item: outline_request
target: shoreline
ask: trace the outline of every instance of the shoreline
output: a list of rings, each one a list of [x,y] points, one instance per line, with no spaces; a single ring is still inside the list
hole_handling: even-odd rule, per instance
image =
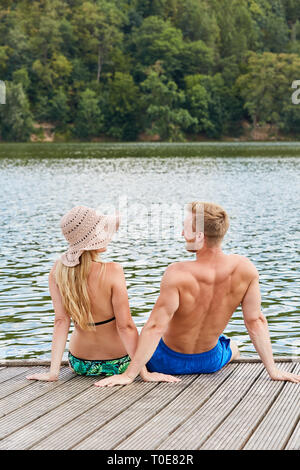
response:
[[[160,145],[164,144],[171,145],[186,145],[191,144],[195,145],[210,144],[270,144],[278,145],[277,144],[295,143],[300,144],[300,139],[293,138],[279,139],[245,139],[230,137],[232,138],[195,140],[177,141],[172,142],[161,140],[137,140],[133,141],[103,140],[93,140],[95,139],[87,140],[54,140],[18,141],[5,141],[0,139],[0,145],[35,145],[44,144],[42,145],[57,144],[61,145],[64,144],[101,144],[108,145],[106,144],[127,145],[139,144],[152,145]]]

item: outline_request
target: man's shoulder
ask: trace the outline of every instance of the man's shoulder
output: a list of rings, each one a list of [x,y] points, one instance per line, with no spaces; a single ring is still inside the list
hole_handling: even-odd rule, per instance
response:
[[[237,254],[232,254],[231,256],[235,258],[237,265],[237,269],[242,273],[250,277],[258,277],[258,271],[256,267],[252,261],[248,258],[245,256]]]
[[[175,262],[168,265],[165,271],[167,273],[172,274],[185,271],[188,269],[188,265],[192,262],[188,261],[178,261],[180,262]]]
[[[186,278],[189,274],[188,264],[186,264],[190,262],[180,261],[182,262],[175,262],[168,265],[164,273],[163,277],[171,282],[173,282],[171,281],[177,282]]]

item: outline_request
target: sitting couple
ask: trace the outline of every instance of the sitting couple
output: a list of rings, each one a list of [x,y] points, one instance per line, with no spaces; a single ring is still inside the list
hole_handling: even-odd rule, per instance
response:
[[[229,362],[239,357],[238,345],[222,334],[238,305],[242,306],[245,324],[251,339],[271,379],[300,382],[300,376],[278,369],[273,358],[267,322],[261,311],[261,300],[258,273],[253,264],[244,256],[223,253],[221,244],[229,226],[228,215],[222,207],[213,203],[193,202],[188,205],[182,234],[186,242],[186,249],[196,254],[196,260],[173,263],[166,270],[162,278],[159,297],[140,335],[131,316],[124,274],[121,264],[113,262],[100,262],[99,253],[104,252],[119,224],[118,217],[98,214],[95,210],[82,206],[75,207],[61,219],[62,232],[69,244],[69,248],[54,265],[49,275],[49,286],[55,313],[50,372],[29,375],[28,379],[54,381],[58,379],[61,363],[72,318],[74,327],[69,346],[69,365],[74,372],[80,375],[107,377],[96,382],[95,386],[129,385],[139,374],[144,381],[178,382],[180,379],[172,375],[210,373],[218,371]],[[202,220],[200,229],[197,220]]]

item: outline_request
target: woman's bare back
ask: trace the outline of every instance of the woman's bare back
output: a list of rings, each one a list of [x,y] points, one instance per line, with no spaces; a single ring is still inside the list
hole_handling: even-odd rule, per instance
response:
[[[89,331],[83,330],[75,325],[70,339],[69,350],[75,357],[92,360],[113,359],[125,356],[127,352],[120,338],[117,328],[117,321],[115,319],[106,323],[95,326],[95,331]],[[110,319],[118,315],[114,311],[112,301],[112,291],[114,283],[117,281],[118,271],[116,268],[117,263],[112,262],[108,263],[92,262],[91,269],[88,278],[88,288],[91,304],[91,311],[95,323],[102,322]]]

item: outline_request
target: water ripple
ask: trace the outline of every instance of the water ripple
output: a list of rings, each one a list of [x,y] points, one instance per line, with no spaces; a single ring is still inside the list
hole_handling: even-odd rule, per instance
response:
[[[231,218],[231,225],[224,244],[224,252],[239,253],[248,257],[255,263],[260,275],[263,311],[268,320],[274,353],[281,355],[300,354],[299,233],[299,184],[300,162],[294,146],[274,146],[274,157],[265,154],[266,149],[270,153],[270,146],[218,146],[214,144],[203,147],[176,145],[105,145],[101,147],[90,145],[61,145],[50,146],[0,146],[0,208],[1,217],[0,240],[0,311],[1,321],[0,344],[0,358],[50,357],[53,311],[48,289],[48,274],[53,262],[64,250],[66,246],[59,228],[60,217],[74,205],[81,204],[96,207],[103,205],[118,205],[120,198],[125,196],[128,202],[128,216],[130,231],[116,238],[105,255],[105,259],[120,262],[124,266],[132,314],[139,330],[146,321],[159,293],[161,277],[167,265],[177,260],[190,259],[191,255],[184,251],[184,245],[177,230],[172,238],[168,239],[168,224],[162,223],[160,239],[145,231],[145,220],[153,230],[158,222],[141,212],[137,204],[143,204],[150,212],[151,204],[183,204],[194,199],[215,201],[226,208]],[[238,308],[225,332],[238,342],[242,353],[251,354],[255,352],[244,325],[242,311]]]

